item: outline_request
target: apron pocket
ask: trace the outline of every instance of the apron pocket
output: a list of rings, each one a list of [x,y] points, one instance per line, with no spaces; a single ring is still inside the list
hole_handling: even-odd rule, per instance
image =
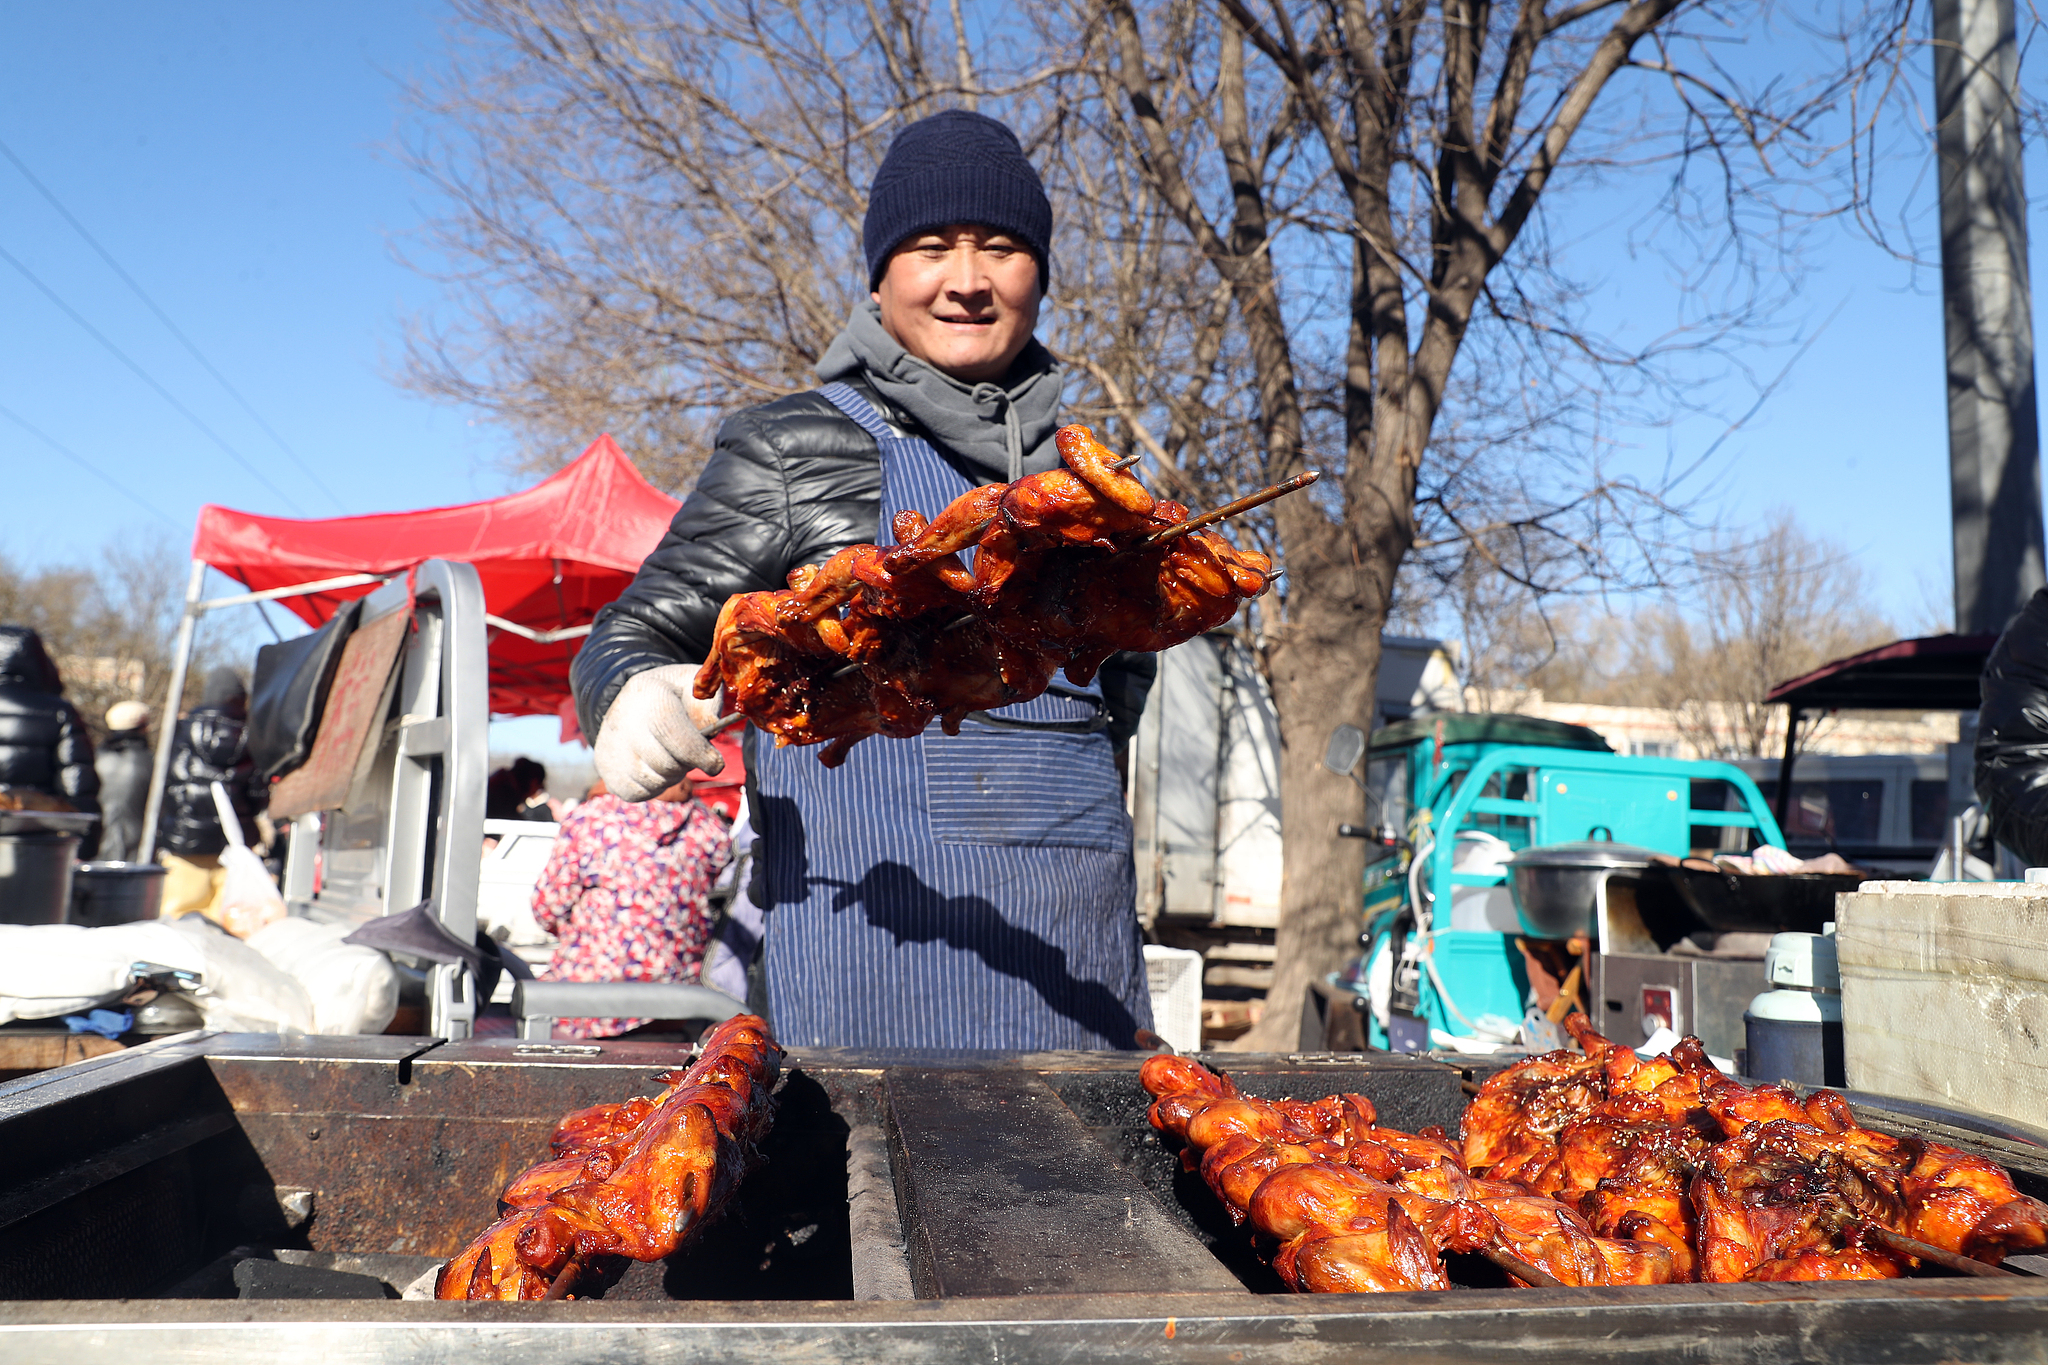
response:
[[[928,815],[933,841],[943,844],[1063,846],[1125,851],[1131,847],[1130,826],[1108,739],[1102,734],[1039,733],[978,727],[971,723],[950,738],[934,727],[922,737],[926,775]]]

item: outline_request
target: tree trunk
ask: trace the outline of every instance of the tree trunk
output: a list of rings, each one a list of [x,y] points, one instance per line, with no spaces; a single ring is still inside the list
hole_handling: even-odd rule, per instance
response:
[[[1303,1044],[1320,1049],[1320,1038],[1297,1041],[1303,1003],[1314,982],[1357,952],[1366,851],[1362,840],[1338,838],[1338,823],[1362,823],[1367,808],[1361,791],[1350,779],[1328,772],[1320,763],[1331,729],[1343,721],[1370,728],[1384,612],[1373,612],[1367,603],[1314,605],[1303,603],[1265,655],[1281,731],[1280,770],[1283,826],[1283,902],[1277,935],[1275,972],[1264,1015],[1241,1045],[1257,1051],[1292,1051]]]

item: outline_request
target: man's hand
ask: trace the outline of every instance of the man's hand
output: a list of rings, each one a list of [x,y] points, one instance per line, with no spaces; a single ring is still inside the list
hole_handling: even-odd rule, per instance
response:
[[[628,802],[645,802],[677,783],[692,767],[712,776],[723,770],[724,759],[700,731],[718,720],[718,701],[699,701],[691,693],[698,670],[696,665],[669,665],[637,673],[624,684],[607,713],[594,746],[594,763],[608,790]]]

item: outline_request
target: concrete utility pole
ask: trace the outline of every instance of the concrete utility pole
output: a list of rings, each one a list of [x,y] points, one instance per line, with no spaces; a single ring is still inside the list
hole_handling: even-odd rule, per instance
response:
[[[1934,0],[1935,71],[1951,464],[1956,630],[1962,634],[1998,633],[2044,582],[2043,520],[2022,158],[2016,99],[2018,63],[2013,0]]]

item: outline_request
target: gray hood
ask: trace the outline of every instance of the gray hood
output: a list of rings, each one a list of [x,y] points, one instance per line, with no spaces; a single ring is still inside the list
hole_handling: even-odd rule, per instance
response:
[[[994,483],[1058,467],[1060,461],[1052,438],[1059,425],[1063,372],[1060,363],[1034,338],[1001,382],[971,384],[953,378],[909,354],[881,325],[879,306],[870,300],[856,304],[843,331],[834,339],[816,369],[826,383],[861,374],[883,398],[910,415],[933,441],[967,462]]]

